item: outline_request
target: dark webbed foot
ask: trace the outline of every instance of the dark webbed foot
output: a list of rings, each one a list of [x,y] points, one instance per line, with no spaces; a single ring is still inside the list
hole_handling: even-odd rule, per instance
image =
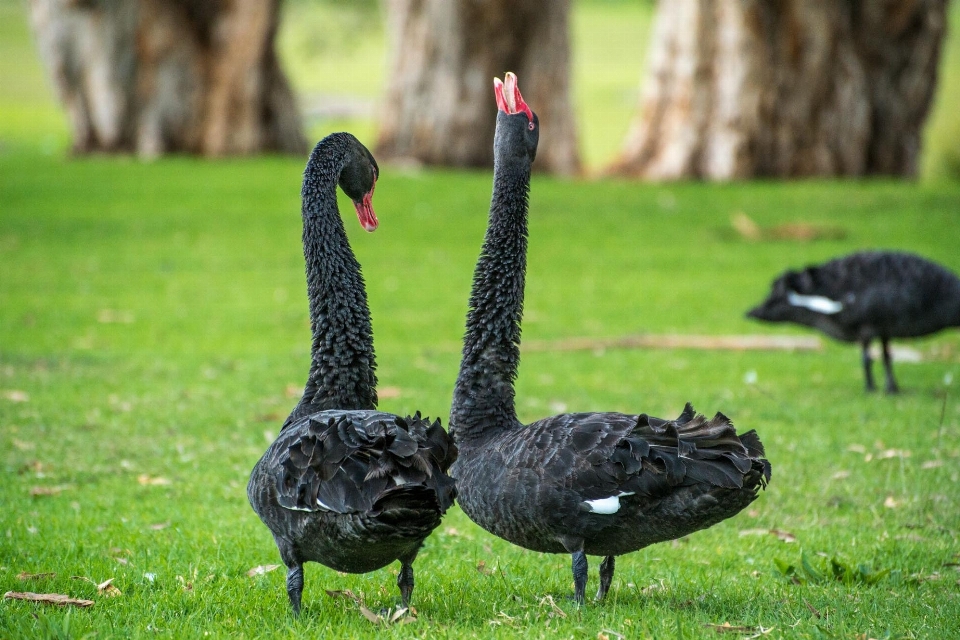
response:
[[[599,601],[604,599],[608,592],[613,578],[615,567],[615,556],[607,556],[602,562],[599,569],[600,585],[595,599]]]
[[[414,587],[414,573],[412,564],[403,561],[401,567],[397,580],[397,585],[400,590],[402,607],[408,608]]]
[[[586,554],[581,550],[572,553],[572,570],[574,581],[574,601],[581,606],[585,604],[585,588],[587,580],[588,564]]]
[[[289,598],[292,608],[295,617],[299,615],[301,607],[301,601],[304,582],[303,579],[303,569],[301,563],[288,567],[286,583]]]

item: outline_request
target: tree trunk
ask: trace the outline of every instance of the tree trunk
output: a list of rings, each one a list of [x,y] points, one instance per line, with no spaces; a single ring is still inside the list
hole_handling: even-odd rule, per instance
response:
[[[621,157],[608,169],[612,173],[658,180],[697,178],[720,180],[767,177],[894,175],[913,177],[918,169],[921,134],[936,82],[937,65],[944,32],[946,0],[785,0],[777,3],[760,0],[660,0],[649,66],[638,115],[628,134]]]
[[[40,50],[67,113],[73,132],[73,149],[75,153],[132,152],[148,156],[181,151],[213,156],[249,154],[266,151],[304,153],[307,148],[293,94],[273,50],[281,0],[30,0],[32,22]]]
[[[377,152],[378,158],[411,159],[431,165],[462,166],[492,166],[493,156],[492,144],[496,115],[492,79],[508,71],[517,72],[524,97],[540,118],[542,130],[535,169],[570,175],[580,171],[575,124],[570,99],[569,0],[388,0],[388,11],[393,63],[380,124]]]

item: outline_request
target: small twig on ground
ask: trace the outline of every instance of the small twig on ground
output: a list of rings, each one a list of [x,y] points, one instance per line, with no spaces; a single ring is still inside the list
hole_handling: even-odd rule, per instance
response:
[[[816,336],[733,335],[727,336],[683,335],[678,334],[650,335],[645,334],[612,338],[573,337],[556,340],[529,340],[523,343],[522,350],[529,352],[649,348],[660,349],[730,350],[735,351],[760,350],[810,351],[818,351],[822,349],[822,341]]]

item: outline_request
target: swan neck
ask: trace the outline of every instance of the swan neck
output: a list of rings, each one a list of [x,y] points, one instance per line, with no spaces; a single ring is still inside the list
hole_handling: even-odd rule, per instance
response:
[[[467,318],[462,360],[451,409],[450,430],[456,441],[466,443],[521,425],[516,416],[514,383],[518,372],[527,247],[527,219],[530,172],[529,162],[508,164],[498,160],[495,164],[493,192],[486,235],[475,270]]]
[[[344,142],[333,135],[317,145],[305,170],[302,192],[303,245],[312,336],[310,371],[302,399],[287,422],[306,414],[329,409],[375,409],[377,404],[375,362],[370,314],[360,266],[351,249],[337,203],[337,185],[347,151]]]

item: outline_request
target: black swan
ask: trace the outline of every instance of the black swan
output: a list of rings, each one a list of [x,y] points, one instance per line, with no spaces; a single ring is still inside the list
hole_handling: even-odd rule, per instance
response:
[[[880,339],[888,393],[897,393],[899,388],[893,374],[889,345],[890,338],[926,336],[951,326],[960,327],[960,278],[942,266],[914,254],[889,251],[858,252],[798,271],[788,270],[774,280],[768,299],[746,313],[748,317],[770,322],[790,322],[815,328],[836,339],[861,344],[866,391],[875,391],[869,345],[876,338]]]
[[[528,198],[531,166],[539,139],[539,120],[521,98],[514,73],[507,73],[504,82],[494,81],[499,112],[496,123],[494,185],[486,235],[474,275],[460,370],[454,391],[449,428],[460,453],[450,472],[457,481],[459,505],[471,519],[486,530],[519,546],[544,553],[571,553],[576,602],[582,605],[587,578],[587,554],[603,556],[597,600],[606,596],[613,576],[616,556],[705,528],[736,514],[754,500],[771,475],[760,440],[754,431],[738,436],[729,420],[720,413],[710,420],[695,414],[689,404],[675,421],[617,413],[582,413],[553,416],[525,426],[516,417],[513,384],[517,374],[526,263]]]
[[[369,310],[360,268],[350,248],[336,202],[337,184],[353,201],[362,227],[371,232],[379,225],[371,201],[379,170],[370,152],[348,132],[326,136],[315,146],[305,170],[302,191],[303,242],[313,338],[310,371],[302,399],[284,423],[278,436],[252,471],[246,494],[253,508],[272,533],[287,569],[287,590],[294,614],[299,614],[303,584],[303,562],[314,561],[339,571],[361,573],[377,570],[398,559],[402,564],[397,581],[404,607],[408,606],[414,585],[412,564],[421,546],[455,498],[454,482],[446,473],[456,456],[456,447],[438,421],[431,423],[417,415],[406,418],[374,410],[377,404],[375,365]]]

